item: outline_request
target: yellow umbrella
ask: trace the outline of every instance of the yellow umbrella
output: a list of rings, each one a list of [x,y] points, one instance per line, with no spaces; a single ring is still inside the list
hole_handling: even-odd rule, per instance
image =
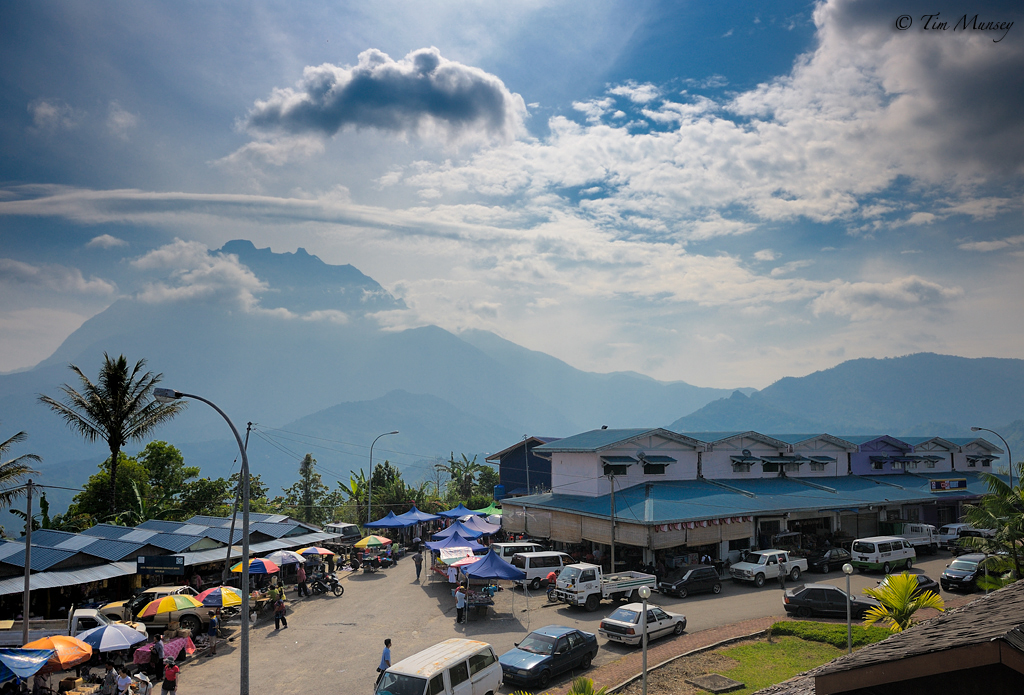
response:
[[[138,613],[139,617],[147,617],[189,608],[203,608],[203,604],[191,596],[183,594],[179,594],[164,597],[150,602]]]
[[[353,545],[355,547],[359,548],[378,547],[387,545],[392,543],[391,539],[384,537],[375,535],[371,535],[362,539]]]

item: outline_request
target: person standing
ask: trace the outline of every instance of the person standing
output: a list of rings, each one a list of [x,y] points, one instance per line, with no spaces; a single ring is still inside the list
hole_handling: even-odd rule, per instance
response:
[[[150,660],[149,664],[151,673],[155,680],[159,678],[162,669],[164,658],[164,649],[163,634],[161,633],[155,637],[150,653]]]
[[[203,581],[197,570],[192,577],[191,583],[197,592],[202,592]]]
[[[108,660],[105,664],[105,671],[100,691],[102,695],[116,695],[117,681],[117,674],[114,668],[114,663]]]
[[[152,683],[147,675],[143,673],[140,673],[135,676],[136,684],[136,691],[137,695],[152,695],[152,690],[153,686]]]
[[[129,691],[132,681],[132,680],[127,671],[126,667],[122,666],[119,670],[119,674],[116,683],[118,695],[129,695]]]
[[[210,619],[208,630],[208,636],[211,643],[211,655],[216,655],[216,651],[218,638],[218,629],[220,624],[215,611],[209,611],[208,615]]]
[[[164,677],[161,689],[161,693],[167,693],[176,692],[178,679],[180,672],[180,668],[175,664],[173,659],[165,658]]]
[[[375,689],[383,677],[384,672],[391,666],[391,652],[390,648],[392,642],[390,638],[384,639],[384,647],[380,663],[377,669],[378,675],[374,685]]]
[[[279,595],[274,604],[275,631],[281,629],[281,625],[283,622],[284,629],[288,629],[288,625],[286,617],[286,607],[284,599]]]
[[[785,560],[780,557],[779,566],[779,571],[778,578],[780,587],[784,592],[786,588],[785,582],[787,573],[787,566]]]
[[[310,594],[307,584],[307,576],[303,565],[299,564],[297,568],[298,596],[304,596],[308,597]]]
[[[416,580],[419,581],[420,579],[423,561],[422,554],[418,553],[413,556],[413,562],[415,566]]]
[[[460,585],[456,590],[456,594],[455,596],[456,600],[457,618],[456,623],[460,624],[464,622],[464,618],[467,600],[463,586]]]

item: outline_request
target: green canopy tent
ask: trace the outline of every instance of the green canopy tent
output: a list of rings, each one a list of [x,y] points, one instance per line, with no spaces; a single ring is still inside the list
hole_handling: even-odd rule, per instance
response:
[[[475,513],[487,516],[494,515],[501,515],[502,511],[500,507],[495,506],[495,503],[492,501],[490,505],[482,509],[470,510]]]

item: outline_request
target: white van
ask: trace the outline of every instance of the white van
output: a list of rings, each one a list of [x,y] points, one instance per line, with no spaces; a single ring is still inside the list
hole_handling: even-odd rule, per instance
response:
[[[386,670],[375,690],[376,695],[497,695],[502,678],[502,668],[491,645],[482,641],[454,638],[439,643],[400,661]]]
[[[851,549],[852,557],[851,564],[860,571],[869,570],[880,570],[886,574],[897,568],[911,569],[916,558],[916,553],[910,542],[902,538],[891,536],[878,536],[855,540]]]
[[[503,542],[499,543],[493,543],[488,547],[508,562],[512,556],[518,553],[537,552],[542,551],[543,547],[537,543],[529,542]]]
[[[517,584],[529,584],[531,589],[536,590],[545,582],[549,573],[553,571],[558,572],[562,567],[577,563],[572,557],[565,553],[554,551],[536,551],[534,552],[517,553],[512,556],[511,564],[525,572],[526,576],[524,580],[515,580]]]
[[[966,535],[979,535],[985,537],[994,537],[995,531],[984,529],[976,529],[967,523],[956,523],[942,526],[937,533],[939,547],[947,548],[955,544],[957,540]]]

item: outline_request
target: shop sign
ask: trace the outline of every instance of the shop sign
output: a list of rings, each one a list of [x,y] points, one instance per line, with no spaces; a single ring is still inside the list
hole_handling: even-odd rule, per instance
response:
[[[138,574],[164,575],[184,575],[185,571],[184,557],[180,556],[169,555],[167,556],[141,556],[137,558],[137,570]]]
[[[949,478],[947,479],[934,479],[930,481],[930,488],[931,492],[937,492],[960,491],[967,489],[967,478]]]

